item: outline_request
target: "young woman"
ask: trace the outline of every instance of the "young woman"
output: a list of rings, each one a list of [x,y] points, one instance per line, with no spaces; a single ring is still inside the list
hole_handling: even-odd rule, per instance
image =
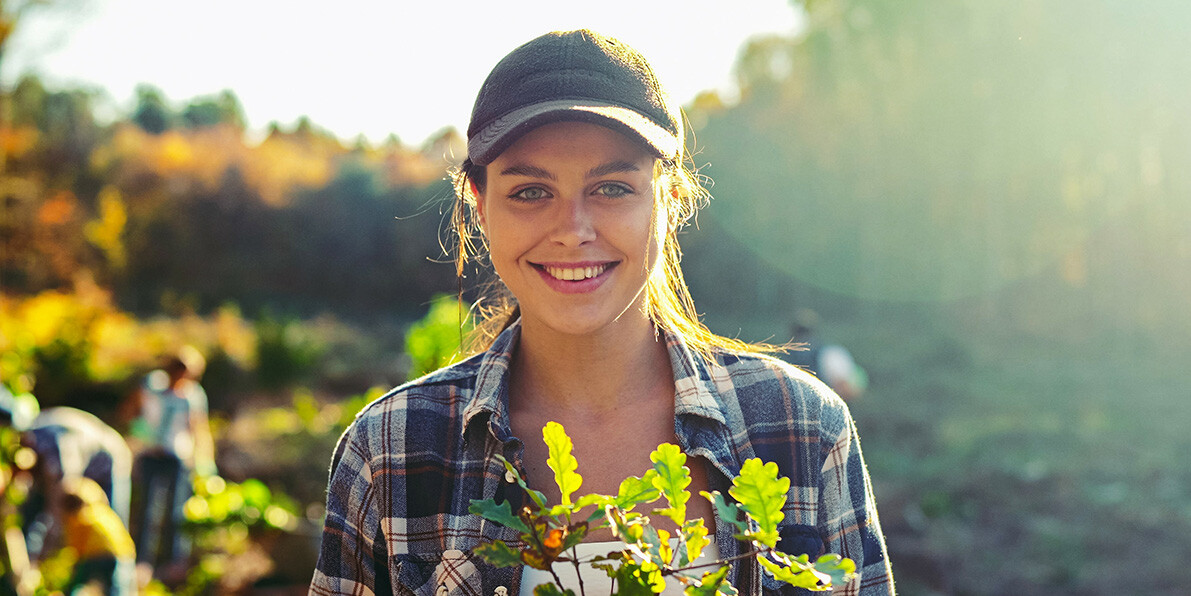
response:
[[[528,591],[535,582],[521,568],[494,569],[470,552],[484,540],[516,540],[516,533],[467,513],[471,499],[510,500],[516,510],[524,497],[495,455],[511,460],[533,487],[558,500],[540,431],[547,421],[561,422],[572,438],[586,492],[615,494],[620,480],[649,468],[649,453],[663,442],[677,443],[688,455],[693,481],[690,490],[725,490],[748,457],[773,461],[792,482],[779,548],[795,555],[837,553],[856,561],[861,577],[835,591],[844,594],[892,594],[892,576],[854,426],[843,402],[812,376],[761,353],[767,349],[714,335],[699,322],[680,271],[676,234],[707,196],[685,165],[682,118],[641,55],[618,40],[583,30],[545,34],[514,50],[495,67],[479,91],[468,131],[468,156],[456,178],[460,270],[474,251],[486,254],[508,294],[504,306],[487,310],[488,346],[474,357],[399,387],[366,408],[342,438],[333,458],[325,532],[310,594],[401,594],[495,596]],[[743,594],[781,589],[762,577],[755,562],[734,563],[729,578]],[[741,547],[704,501],[692,499],[689,505],[715,529],[719,557],[735,556]]]

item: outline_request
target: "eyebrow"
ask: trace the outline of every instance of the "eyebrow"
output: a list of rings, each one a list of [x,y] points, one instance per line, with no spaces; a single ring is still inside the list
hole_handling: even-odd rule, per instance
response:
[[[599,177],[615,173],[634,172],[640,171],[640,169],[636,164],[623,160],[617,160],[595,167],[587,172],[586,177],[591,178]]]
[[[586,173],[585,178],[595,178],[617,173],[641,171],[638,165],[625,160],[615,160],[595,167]],[[500,175],[511,175],[545,179],[557,181],[557,177],[552,173],[542,168],[526,164],[515,164],[502,170]]]
[[[548,179],[553,181],[557,180],[556,176],[544,169],[539,167],[525,164],[515,164],[501,171],[501,175],[514,175]]]

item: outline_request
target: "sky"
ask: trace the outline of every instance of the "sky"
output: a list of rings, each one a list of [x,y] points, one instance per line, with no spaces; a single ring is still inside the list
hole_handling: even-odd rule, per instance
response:
[[[243,105],[250,129],[262,131],[272,120],[289,127],[302,115],[345,140],[362,134],[375,143],[394,133],[406,144],[418,144],[447,125],[464,131],[475,94],[488,71],[506,52],[548,30],[588,27],[621,38],[645,54],[672,95],[685,104],[702,90],[716,90],[730,100],[736,92],[731,70],[741,47],[753,35],[794,34],[802,27],[802,14],[787,0],[605,0],[588,4],[556,0],[422,2],[346,0],[211,0],[183,3],[166,0],[59,0],[29,14],[18,26],[6,54],[2,82],[10,86],[23,72],[37,72],[50,87],[83,86],[101,89],[111,116],[129,110],[138,83],[156,85],[177,107],[194,98],[232,89]]]

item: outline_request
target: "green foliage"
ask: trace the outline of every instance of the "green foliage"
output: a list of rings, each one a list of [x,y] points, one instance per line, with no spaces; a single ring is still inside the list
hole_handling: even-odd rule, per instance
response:
[[[199,533],[228,525],[240,525],[249,530],[282,530],[292,527],[298,515],[298,505],[286,495],[272,491],[261,480],[249,479],[239,483],[228,481],[218,476],[196,479],[194,495],[186,502],[184,509],[186,524],[190,530]]]
[[[463,340],[472,329],[473,322],[469,311],[454,297],[441,293],[432,299],[430,308],[424,317],[412,325],[406,334],[406,353],[411,360],[410,378],[415,378],[457,361],[460,357]]]
[[[686,504],[691,494],[686,490],[691,481],[689,470],[685,465],[686,455],[677,446],[670,444],[661,444],[651,455],[651,459],[654,463],[653,469],[658,473],[653,479],[654,485],[669,502],[670,506],[655,512],[668,517],[678,526],[682,527],[685,522]]]
[[[198,561],[190,570],[184,584],[175,591],[180,596],[207,594],[229,572],[235,558],[249,550],[253,541],[268,540],[269,536],[293,530],[300,519],[297,504],[285,494],[272,490],[260,480],[248,479],[238,483],[226,480],[218,476],[195,478],[194,494],[185,504],[183,530],[192,536],[196,552],[191,555]]]
[[[515,474],[519,485],[528,492],[534,504],[515,514],[507,501],[498,505],[492,500],[472,500],[469,512],[518,531],[523,548],[515,548],[500,540],[480,546],[474,552],[493,565],[505,567],[523,564],[546,571],[556,562],[573,564],[578,572],[582,563],[589,563],[614,579],[614,594],[621,596],[643,596],[662,592],[668,579],[680,582],[688,596],[734,595],[736,590],[725,582],[729,561],[721,560],[708,565],[691,566],[710,542],[704,519],[685,520],[691,478],[685,455],[676,445],[662,444],[649,456],[654,465],[640,477],[629,477],[620,484],[617,496],[589,494],[570,500],[582,481],[570,438],[560,424],[550,421],[542,431],[549,452],[548,461],[562,496],[562,504],[549,506],[540,494],[530,490],[512,465],[501,458],[507,470]],[[702,493],[730,523],[736,523],[740,536],[755,548],[745,556],[757,557],[764,569],[780,581],[809,590],[826,590],[847,582],[855,573],[854,562],[832,554],[811,563],[806,555],[793,558],[776,550],[777,528],[790,484],[787,478],[778,478],[776,464],[748,459],[729,493],[737,502],[729,503],[718,493]],[[581,561],[574,549],[593,528],[608,526],[623,543],[621,551]],[[653,528],[648,517],[632,509],[664,498],[667,506],[654,509],[652,513],[668,517],[680,528],[673,547],[669,532]],[[572,589],[555,581],[534,587],[535,595],[573,594]],[[572,517],[586,507],[595,508],[586,521],[574,522]],[[736,521],[742,511],[745,519]]]
[[[324,347],[294,319],[278,319],[266,313],[256,324],[257,341],[257,378],[262,386],[269,389],[276,389],[292,385],[306,378],[312,373],[319,358],[324,351]]]
[[[560,488],[562,505],[567,506],[571,505],[571,495],[580,488],[582,481],[582,476],[575,472],[578,466],[577,460],[572,454],[573,444],[561,425],[555,422],[549,422],[543,429],[543,438],[549,449],[548,465],[555,474],[554,478],[556,483]]]
[[[753,539],[771,548],[775,547],[780,538],[777,531],[777,525],[784,517],[782,510],[790,484],[789,478],[777,478],[777,465],[772,462],[763,464],[757,458],[745,462],[738,477],[733,480],[733,486],[728,493],[739,502],[749,518],[757,522],[759,530],[752,534]]]
[[[487,562],[497,567],[507,567],[523,565],[520,552],[510,547],[505,543],[501,541],[496,541],[491,543],[486,543],[480,546],[475,549],[475,554],[479,555],[484,558]],[[528,533],[528,528],[524,528],[523,523],[519,526],[505,524]],[[498,518],[487,518],[496,522]]]
[[[181,114],[181,120],[188,128],[201,128],[215,126],[221,124],[227,124],[239,129],[243,128],[245,124],[245,118],[239,101],[231,90],[225,90],[217,96],[195,98],[184,108]]]
[[[523,533],[528,533],[531,531],[528,525],[517,515],[513,514],[510,504],[506,501],[498,504],[490,500],[473,502],[469,508],[470,512],[481,516],[489,520],[510,528],[515,529]]]
[[[153,86],[141,84],[136,88],[136,106],[132,118],[135,123],[148,133],[155,134],[163,133],[173,125],[174,115],[161,91]]]

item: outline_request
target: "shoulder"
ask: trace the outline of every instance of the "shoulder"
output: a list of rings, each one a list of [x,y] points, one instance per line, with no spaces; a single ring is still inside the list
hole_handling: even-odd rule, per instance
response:
[[[708,364],[717,387],[725,389],[731,394],[746,419],[762,421],[766,420],[775,421],[784,420],[793,425],[817,427],[821,432],[830,435],[841,433],[849,425],[850,417],[846,404],[835,392],[813,375],[800,368],[774,356],[751,352],[722,350],[714,353]]]
[[[482,358],[480,354],[430,373],[394,388],[361,409],[345,433],[345,438],[352,437],[365,439],[378,433],[390,434],[394,429],[404,432],[412,421],[438,426],[459,418],[471,395]]]

